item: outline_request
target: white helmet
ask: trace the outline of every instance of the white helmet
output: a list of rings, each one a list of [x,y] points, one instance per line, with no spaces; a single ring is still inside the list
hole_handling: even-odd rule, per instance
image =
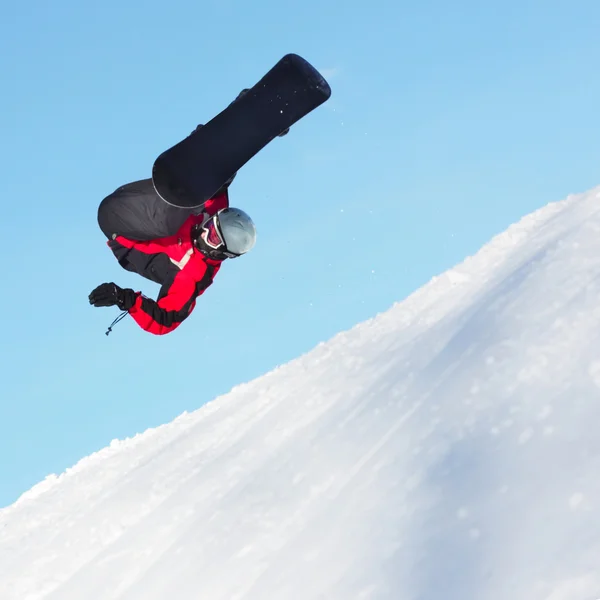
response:
[[[196,246],[205,255],[216,260],[221,260],[238,257],[252,249],[256,241],[256,229],[252,220],[244,211],[236,208],[224,208],[203,223],[195,237]]]

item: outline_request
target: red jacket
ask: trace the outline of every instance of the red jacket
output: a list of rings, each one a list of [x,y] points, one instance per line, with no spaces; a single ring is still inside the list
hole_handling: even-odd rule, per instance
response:
[[[204,214],[190,216],[183,224],[175,235],[147,241],[136,241],[118,235],[107,243],[122,266],[162,285],[156,301],[146,297],[140,292],[136,292],[136,302],[128,312],[143,330],[158,335],[166,334],[176,329],[189,315],[195,307],[197,298],[209,287],[220,268],[222,262],[209,259],[199,252],[192,243],[191,231],[194,225],[202,223],[207,214],[211,215],[228,206],[228,195],[224,193],[208,201],[204,207]]]

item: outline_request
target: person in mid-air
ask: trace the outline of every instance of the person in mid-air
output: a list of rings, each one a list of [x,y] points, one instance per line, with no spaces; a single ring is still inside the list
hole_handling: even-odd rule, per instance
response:
[[[243,210],[230,207],[227,188],[222,189],[203,205],[202,213],[196,214],[167,205],[157,194],[150,178],[122,186],[102,201],[98,214],[99,225],[108,239],[108,245],[123,268],[162,285],[156,301],[130,288],[123,289],[113,282],[100,284],[89,295],[89,303],[96,307],[116,306],[130,315],[146,331],[159,335],[171,333],[189,316],[196,304],[196,300],[212,283],[224,260],[241,256],[251,250],[256,240],[256,231],[253,221]]]

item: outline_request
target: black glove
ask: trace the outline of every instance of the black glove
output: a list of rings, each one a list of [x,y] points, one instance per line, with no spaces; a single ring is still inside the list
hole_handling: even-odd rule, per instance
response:
[[[99,307],[104,307],[116,305],[123,311],[128,311],[135,303],[137,295],[132,289],[125,289],[121,288],[114,283],[103,283],[97,287],[90,293],[89,298],[90,304]]]

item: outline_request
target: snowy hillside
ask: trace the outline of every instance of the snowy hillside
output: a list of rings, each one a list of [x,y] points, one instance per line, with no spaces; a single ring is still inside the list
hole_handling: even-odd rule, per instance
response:
[[[462,264],[444,274],[389,311],[338,336],[308,354],[174,422],[112,446],[85,459],[60,477],[50,477],[0,513],[0,599],[5,600],[372,600],[595,600],[600,592],[600,189],[548,206],[522,220]]]

